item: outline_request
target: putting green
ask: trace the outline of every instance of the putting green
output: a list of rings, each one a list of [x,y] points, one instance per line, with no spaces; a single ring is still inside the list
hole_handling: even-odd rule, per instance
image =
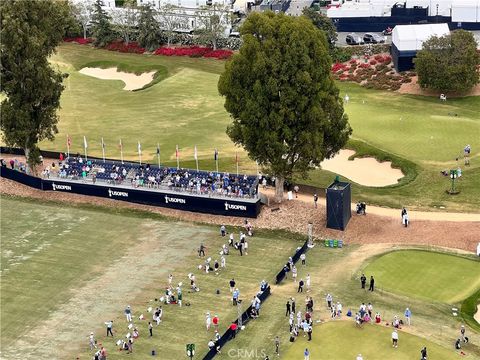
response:
[[[391,335],[392,329],[387,327],[374,325],[366,325],[361,329],[355,327],[353,321],[340,321],[328,323],[314,327],[313,340],[309,343],[305,338],[301,337],[283,354],[282,359],[302,359],[306,347],[310,350],[310,360],[353,360],[360,352],[365,360],[383,360],[387,359],[406,360],[419,359],[421,349],[426,345],[429,359],[444,360],[455,358],[455,352],[416,336],[399,331],[399,348],[393,348],[391,344]],[[467,354],[466,358],[472,358]]]
[[[385,290],[399,294],[448,303],[453,303],[467,297],[480,287],[480,262],[457,256],[418,250],[403,250],[388,253],[376,259],[363,270],[367,276],[374,275],[377,286]]]

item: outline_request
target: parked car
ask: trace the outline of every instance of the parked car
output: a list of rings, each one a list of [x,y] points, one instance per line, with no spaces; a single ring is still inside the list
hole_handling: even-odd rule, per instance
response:
[[[357,45],[364,44],[362,37],[354,33],[353,33],[346,35],[346,43],[349,45]]]
[[[363,38],[363,39],[365,43],[370,43],[374,44],[383,43],[385,42],[385,38],[384,37],[374,33],[366,33]]]

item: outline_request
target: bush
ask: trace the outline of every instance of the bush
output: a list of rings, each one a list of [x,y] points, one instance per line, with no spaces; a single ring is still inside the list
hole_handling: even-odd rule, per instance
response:
[[[210,48],[197,46],[192,46],[190,47],[180,47],[176,48],[162,47],[154,51],[153,55],[174,56],[178,56],[201,57],[221,59],[228,59],[234,52],[230,50],[214,50]]]
[[[376,65],[377,63],[377,61],[373,59],[369,61],[369,64],[372,65]]]
[[[130,42],[126,45],[122,40],[118,40],[113,42],[112,42],[105,46],[105,49],[111,51],[116,51],[124,53],[130,53],[143,54],[146,50],[140,46],[137,42]]]
[[[74,42],[83,45],[89,44],[93,42],[93,40],[92,38],[88,38],[84,39],[83,37],[76,37],[74,38],[64,38],[63,41],[66,42]]]

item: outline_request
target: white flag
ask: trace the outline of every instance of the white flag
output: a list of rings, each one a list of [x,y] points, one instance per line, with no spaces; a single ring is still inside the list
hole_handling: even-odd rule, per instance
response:
[[[86,138],[84,135],[84,148],[86,149],[88,147]]]
[[[139,141],[138,142],[138,153],[141,154],[142,153],[141,149],[141,145]]]
[[[194,159],[197,160],[197,148],[195,144],[194,151]]]

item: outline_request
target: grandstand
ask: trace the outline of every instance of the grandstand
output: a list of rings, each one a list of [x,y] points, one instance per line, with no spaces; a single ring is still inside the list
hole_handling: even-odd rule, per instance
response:
[[[228,197],[250,199],[256,199],[258,191],[258,180],[257,176],[237,175],[233,174],[202,171],[198,171],[190,169],[179,169],[170,167],[154,166],[147,164],[140,164],[131,162],[103,161],[96,159],[85,160],[80,157],[68,157],[60,166],[58,172],[53,172],[46,168],[43,173],[43,177],[56,178],[67,181],[90,183],[98,185],[119,186],[130,186],[137,189],[143,188],[181,192],[212,197]]]

